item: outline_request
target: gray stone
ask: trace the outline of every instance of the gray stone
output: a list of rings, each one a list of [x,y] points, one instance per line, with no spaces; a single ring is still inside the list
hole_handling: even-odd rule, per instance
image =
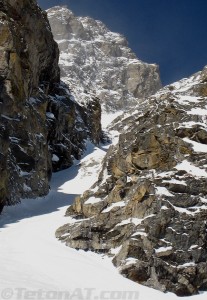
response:
[[[92,95],[88,95],[88,99],[84,106],[79,104],[71,93],[67,85],[60,81],[60,72],[58,64],[59,54],[58,46],[54,40],[46,14],[37,5],[36,1],[22,0],[17,1],[9,0],[0,1],[0,114],[0,171],[1,175],[0,186],[0,212],[5,204],[16,204],[21,197],[34,197],[46,195],[49,190],[49,183],[52,172],[71,166],[74,158],[79,158],[85,149],[85,139],[90,138],[92,142],[98,144],[102,138],[101,122],[101,107],[98,99]]]
[[[128,46],[126,39],[120,34],[109,31],[105,25],[101,22],[88,17],[76,17],[70,10],[65,7],[56,6],[47,11],[48,16],[54,37],[58,44],[60,49],[60,59],[59,63],[61,70],[62,79],[70,85],[73,94],[78,96],[79,101],[85,102],[87,95],[83,91],[94,92],[100,100],[104,109],[111,111],[119,109],[124,110],[137,105],[138,101],[152,94],[161,87],[158,66],[154,64],[148,64],[140,61]]]
[[[75,217],[80,214],[82,219],[78,225],[68,225],[67,229],[70,235],[67,239],[67,245],[71,247],[80,248],[83,240],[80,234],[80,229],[84,227],[84,236],[88,236],[87,243],[88,249],[85,242],[83,249],[101,252],[101,249],[113,258],[113,262],[119,269],[122,274],[132,280],[165,292],[169,291],[181,296],[192,295],[207,289],[207,260],[206,229],[207,207],[207,166],[205,134],[200,135],[201,130],[206,132],[206,108],[207,94],[203,81],[207,68],[189,78],[164,88],[140,104],[138,110],[133,110],[116,119],[110,127],[121,132],[118,143],[110,148],[104,159],[102,170],[99,175],[98,181],[93,185],[93,189],[86,192],[74,202],[66,214]],[[103,202],[103,208],[88,208],[87,203],[92,197],[99,197]],[[78,240],[73,237],[74,232],[79,235]],[[63,229],[59,238],[65,233]],[[85,226],[90,222],[90,227]]]

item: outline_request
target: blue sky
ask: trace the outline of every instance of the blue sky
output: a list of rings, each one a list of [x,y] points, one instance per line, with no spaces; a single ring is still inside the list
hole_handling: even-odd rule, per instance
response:
[[[76,15],[83,16],[89,16],[102,21],[107,25],[110,30],[124,34],[128,41],[130,46],[140,59],[149,63],[158,63],[160,67],[161,78],[164,85],[188,76],[202,69],[207,63],[207,0],[38,0],[39,5],[44,9],[57,5],[67,5]]]

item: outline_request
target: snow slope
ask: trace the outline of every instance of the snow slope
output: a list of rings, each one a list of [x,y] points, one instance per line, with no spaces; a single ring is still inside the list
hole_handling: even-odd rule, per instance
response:
[[[81,193],[92,185],[96,179],[99,170],[100,162],[105,153],[104,147],[98,149],[88,142],[88,151],[80,162],[77,162],[72,168],[54,174],[51,184],[51,191],[47,197],[37,199],[25,200],[18,206],[5,208],[0,219],[0,258],[1,262],[0,283],[0,299],[119,299],[132,299],[147,300],[151,298],[163,300],[168,299],[177,299],[178,297],[173,294],[163,294],[160,292],[137,284],[121,276],[113,266],[109,258],[93,253],[73,250],[67,247],[59,242],[55,237],[55,230],[60,226],[66,223],[65,211],[68,205],[72,203],[75,196]],[[192,297],[194,299],[206,299],[206,293]],[[132,297],[126,293],[132,291]]]

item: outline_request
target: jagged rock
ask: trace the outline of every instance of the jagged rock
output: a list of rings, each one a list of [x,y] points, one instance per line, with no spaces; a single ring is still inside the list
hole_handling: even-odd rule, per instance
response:
[[[137,104],[138,100],[150,95],[157,91],[161,86],[159,75],[158,66],[154,64],[148,64],[138,60],[136,56],[128,46],[127,41],[122,35],[109,31],[103,23],[88,17],[76,17],[70,10],[65,7],[56,6],[47,11],[48,16],[55,39],[58,43],[60,50],[60,59],[59,63],[61,70],[62,79],[69,84],[74,95],[78,95],[78,99],[84,102],[86,96],[85,91],[94,92],[101,101],[103,108],[110,111],[120,109],[124,110]]]
[[[5,204],[16,204],[21,197],[32,197],[44,195],[48,192],[51,172],[68,167],[72,164],[73,157],[79,158],[85,147],[85,139],[90,138],[94,143],[99,143],[101,136],[101,130],[100,119],[101,109],[98,99],[90,95],[84,106],[79,105],[71,94],[69,89],[65,84],[60,82],[60,73],[58,65],[59,52],[57,44],[54,40],[46,14],[37,5],[36,1],[22,0],[17,1],[5,0],[0,2],[0,129],[0,171],[1,175],[0,190],[0,212]]]
[[[114,263],[125,276],[139,283],[164,291],[171,291],[180,296],[197,294],[199,290],[207,290],[207,247],[206,240],[207,196],[207,145],[206,141],[207,123],[207,94],[205,94],[207,81],[207,68],[189,78],[166,87],[140,104],[137,110],[130,111],[115,120],[110,127],[121,132],[118,143],[110,148],[103,162],[103,167],[98,179],[91,189],[75,200],[74,204],[68,208],[66,214],[74,217],[74,222],[58,229],[56,235],[69,246],[75,248],[100,252],[105,252],[112,257]]]

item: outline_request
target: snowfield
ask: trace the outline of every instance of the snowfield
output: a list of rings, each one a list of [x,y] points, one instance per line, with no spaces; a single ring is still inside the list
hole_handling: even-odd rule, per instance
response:
[[[153,299],[155,300],[178,299],[178,297],[170,293],[165,294],[155,290],[137,284],[121,276],[113,265],[108,257],[89,252],[79,251],[67,247],[55,238],[55,232],[58,227],[70,221],[70,217],[64,217],[66,209],[73,201],[75,196],[81,194],[95,182],[101,164],[100,163],[105,153],[104,147],[98,149],[88,142],[88,150],[82,160],[77,162],[69,169],[53,174],[51,185],[51,190],[48,196],[43,198],[23,200],[21,204],[14,207],[9,207],[5,208],[0,219],[0,242],[1,246],[0,251],[1,266],[0,281],[0,299],[110,299],[135,299],[144,300]],[[191,297],[184,297],[181,299],[206,299],[207,294],[205,293]]]

